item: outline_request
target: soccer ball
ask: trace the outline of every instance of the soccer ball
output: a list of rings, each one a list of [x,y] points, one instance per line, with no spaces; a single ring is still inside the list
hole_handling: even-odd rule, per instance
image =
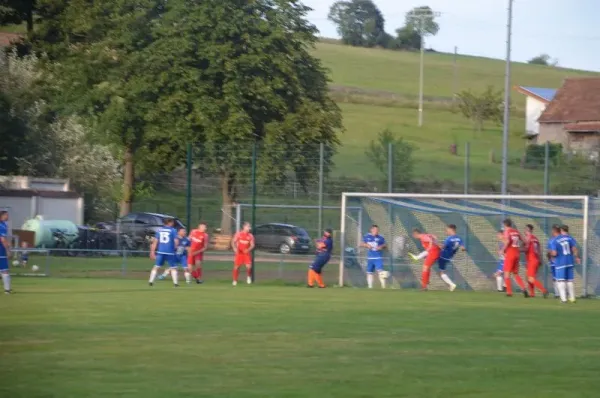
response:
[[[39,271],[39,267],[37,265],[33,265],[32,267],[32,271],[35,272]]]
[[[16,260],[12,262],[12,265],[16,267],[20,265],[19,261]]]

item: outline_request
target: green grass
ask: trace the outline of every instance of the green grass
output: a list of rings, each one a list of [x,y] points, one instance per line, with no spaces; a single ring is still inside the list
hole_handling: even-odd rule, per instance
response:
[[[499,397],[597,397],[600,339],[594,332],[600,327],[597,301],[581,301],[574,305],[562,306],[553,300],[508,299],[496,294],[461,292],[370,291],[355,289],[311,290],[287,287],[204,285],[175,289],[163,283],[150,290],[143,281],[15,278],[16,295],[0,297],[0,357],[4,365],[0,377],[0,395],[10,397],[289,397]]]
[[[420,53],[390,51],[378,49],[368,49],[321,42],[316,47],[315,54],[331,72],[333,84],[371,90],[380,90],[415,97],[418,93]],[[458,69],[458,90],[469,89],[484,90],[489,84],[501,90],[504,85],[504,61],[500,60],[470,56],[459,56],[457,61]],[[598,75],[598,73],[518,63],[512,63],[512,85],[519,85],[558,88],[566,77],[576,77]],[[454,69],[453,54],[426,53],[425,59],[424,95],[434,97],[452,97],[453,93]],[[524,96],[515,92],[514,96],[516,104],[524,104]]]

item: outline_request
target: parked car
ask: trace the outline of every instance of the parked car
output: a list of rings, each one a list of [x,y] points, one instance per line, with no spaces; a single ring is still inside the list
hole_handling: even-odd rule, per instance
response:
[[[298,253],[308,253],[311,246],[311,241],[307,232],[302,228],[293,225],[276,223],[269,223],[256,226],[254,232],[256,248],[269,251],[277,251],[283,254]]]
[[[148,249],[150,238],[154,236],[157,229],[163,226],[165,218],[171,218],[175,220],[174,228],[185,228],[184,224],[177,218],[169,215],[163,214],[143,212],[133,212],[119,219],[114,223],[102,223],[96,227],[120,233],[123,242],[127,242],[127,246],[129,250],[144,250]]]

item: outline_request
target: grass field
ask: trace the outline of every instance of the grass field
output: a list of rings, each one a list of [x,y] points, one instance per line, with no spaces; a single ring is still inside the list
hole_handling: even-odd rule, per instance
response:
[[[149,289],[143,280],[59,279],[14,278],[15,295],[0,297],[0,359],[4,367],[0,375],[0,395],[8,397],[107,397],[417,397],[596,397],[600,384],[598,380],[600,347],[598,301],[580,301],[574,305],[559,305],[555,300],[507,298],[497,294],[463,292],[369,291],[357,289],[310,290],[296,287],[204,285],[175,289],[164,283]]]
[[[331,71],[331,77],[334,84],[365,89],[386,91],[416,97],[418,93],[419,69],[419,53],[390,51],[378,49],[367,49],[323,42],[317,45],[315,53]],[[483,90],[489,85],[499,88],[503,87],[505,62],[502,60],[460,55],[457,60],[457,87],[459,91],[464,89]],[[558,88],[566,77],[576,77],[598,75],[598,73],[519,63],[512,63],[512,85],[519,85]],[[454,67],[453,54],[426,53],[425,59],[424,95],[432,97],[452,97],[454,88]],[[514,93],[514,101],[520,105],[524,104],[524,96]]]

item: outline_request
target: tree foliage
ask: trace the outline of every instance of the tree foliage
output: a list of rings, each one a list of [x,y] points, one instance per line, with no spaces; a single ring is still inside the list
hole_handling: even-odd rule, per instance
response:
[[[33,32],[34,24],[34,13],[36,9],[37,0],[0,0],[0,25],[15,24],[20,24],[26,21],[28,34],[29,33]]]
[[[372,0],[349,0],[345,1],[341,0],[336,2],[331,6],[328,19],[336,24],[338,33],[341,37],[343,42],[348,45],[364,47],[385,46],[388,44],[390,37],[385,31],[385,21],[381,12]]]
[[[552,64],[552,63],[550,55],[546,54],[541,54],[539,55],[534,57],[527,62],[530,64],[541,65],[548,66]]]
[[[438,33],[440,28],[435,19],[435,14],[431,7],[427,6],[419,6],[421,7],[416,7],[407,13],[405,17],[405,27],[413,31],[421,33],[426,36],[430,35],[434,36]]]
[[[503,112],[503,98],[502,91],[496,91],[492,86],[488,86],[486,90],[480,93],[475,93],[469,90],[463,91],[457,94],[458,102],[458,106],[463,115],[473,123],[473,129],[481,132],[486,121],[498,124],[502,124]]]
[[[409,188],[413,181],[414,173],[414,166],[413,153],[415,149],[412,145],[404,141],[402,137],[396,137],[394,133],[389,129],[385,129],[378,134],[377,139],[371,141],[368,148],[365,153],[369,160],[373,163],[386,179],[389,179],[389,153],[390,144],[392,148],[393,176],[393,185],[394,189],[402,189]]]

